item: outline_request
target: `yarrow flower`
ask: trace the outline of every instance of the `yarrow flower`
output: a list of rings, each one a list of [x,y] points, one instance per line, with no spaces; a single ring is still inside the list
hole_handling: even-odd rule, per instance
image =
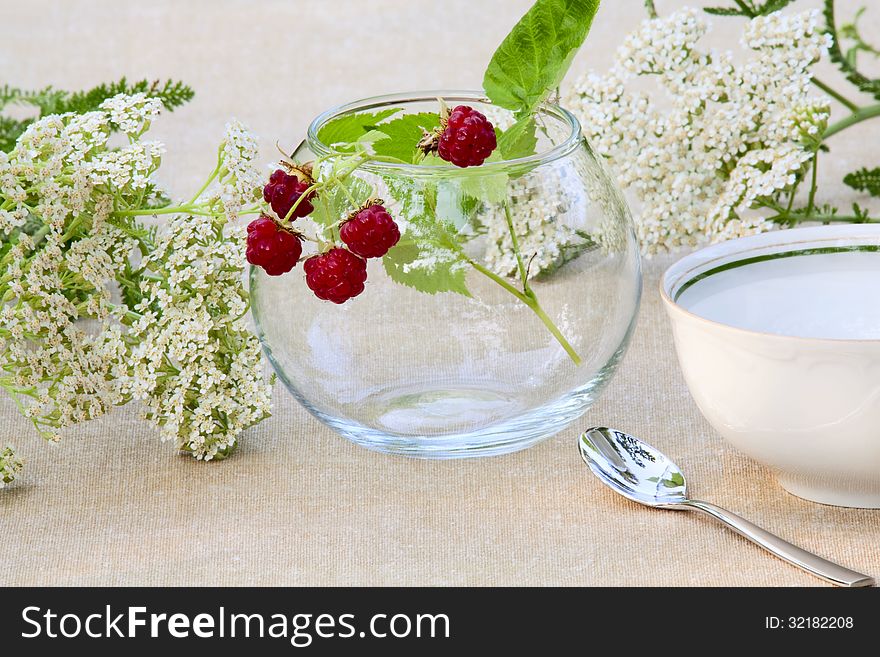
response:
[[[230,227],[224,220],[194,221],[191,217],[179,216],[171,220],[170,231],[160,239],[155,251],[145,258],[144,270],[154,273],[140,286],[144,299],[133,309],[142,315],[132,326],[132,333],[140,342],[133,352],[132,393],[146,403],[145,416],[162,427],[162,440],[172,440],[178,447],[206,460],[226,455],[235,444],[240,433],[268,416],[271,409],[271,386],[263,380],[261,350],[258,339],[243,326],[242,319],[248,312],[248,297],[242,282],[245,242],[241,227]]]
[[[242,285],[244,262],[242,230],[231,223],[259,193],[259,176],[253,165],[257,144],[240,123],[229,124],[212,178],[219,190],[177,208],[163,206],[162,213],[175,215],[162,234],[137,219],[157,212],[150,204],[163,197],[152,180],[165,148],[159,143],[142,139],[162,105],[158,100],[137,94],[110,98],[93,112],[47,116],[29,125],[10,153],[0,153],[0,344],[0,384],[45,439],[56,441],[65,427],[97,417],[135,397],[145,399],[148,414],[178,446],[205,460],[227,455],[243,430],[269,415],[270,399],[256,337],[246,329],[247,296]],[[0,462],[10,481],[21,464],[5,451]],[[129,142],[117,148],[109,145],[113,133],[123,133]]]
[[[610,162],[622,186],[633,191],[642,204],[636,224],[643,251],[650,253],[766,231],[776,227],[755,211],[791,190],[815,154],[829,117],[828,102],[810,96],[811,68],[830,45],[830,37],[821,30],[816,10],[790,16],[777,12],[748,22],[741,43],[753,53],[744,63],[736,64],[731,53],[699,50],[699,42],[710,26],[692,9],[684,9],[664,18],[646,20],[618,49],[615,66],[605,75],[588,74],[578,81],[569,99],[592,143]],[[668,98],[658,103],[649,94],[629,88],[635,77],[655,76]]]
[[[223,165],[226,170],[220,195],[227,217],[231,220],[236,219],[241,208],[247,203],[252,202],[257,198],[263,183],[262,176],[254,164],[258,153],[258,145],[256,140],[239,121],[234,120],[226,125],[226,137],[222,145]]]
[[[23,465],[21,460],[17,456],[12,446],[7,446],[0,451],[0,489],[1,489],[14,482]]]

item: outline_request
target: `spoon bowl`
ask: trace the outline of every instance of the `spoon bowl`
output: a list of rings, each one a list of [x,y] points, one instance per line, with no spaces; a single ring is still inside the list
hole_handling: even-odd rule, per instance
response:
[[[622,431],[605,427],[594,427],[583,433],[578,442],[581,456],[596,476],[609,486],[632,501],[649,506],[659,506],[680,503],[687,499],[686,481],[678,466],[657,449]]]
[[[578,439],[578,447],[581,457],[595,475],[605,484],[628,499],[650,507],[683,510],[697,511],[715,518],[736,532],[777,556],[810,573],[838,585],[852,587],[873,586],[874,578],[841,566],[800,548],[774,535],[733,513],[709,503],[690,499],[687,495],[686,480],[678,466],[657,449],[635,437],[619,430],[606,427],[594,427],[584,432]]]

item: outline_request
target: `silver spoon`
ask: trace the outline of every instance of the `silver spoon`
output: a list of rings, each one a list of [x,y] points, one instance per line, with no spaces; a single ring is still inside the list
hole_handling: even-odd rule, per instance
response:
[[[874,586],[874,578],[846,568],[804,550],[764,530],[739,516],[707,502],[688,499],[685,479],[677,466],[658,450],[636,438],[619,430],[603,427],[594,427],[583,433],[578,440],[579,451],[583,459],[597,477],[614,490],[629,499],[647,506],[666,509],[700,511],[720,521],[736,532],[781,558],[815,575],[838,585],[852,587]]]

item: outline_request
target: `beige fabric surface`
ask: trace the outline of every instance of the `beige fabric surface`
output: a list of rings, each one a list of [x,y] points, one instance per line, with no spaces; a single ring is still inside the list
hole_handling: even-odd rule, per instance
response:
[[[574,451],[577,426],[528,451],[491,459],[433,462],[384,456],[353,446],[316,421],[279,386],[274,417],[247,433],[238,454],[224,463],[205,464],[177,456],[130,407],[78,429],[55,447],[35,438],[7,399],[0,401],[0,439],[13,439],[29,462],[21,483],[0,493],[0,585],[813,585],[819,583],[710,521],[690,515],[649,510],[623,500],[596,482]],[[15,85],[75,88],[120,76],[179,77],[194,85],[198,95],[192,105],[162,118],[155,132],[169,145],[161,179],[181,195],[195,188],[210,169],[224,122],[235,114],[262,137],[267,162],[277,138],[286,146],[297,142],[311,116],[341,101],[403,89],[476,87],[493,48],[528,5],[530,0],[392,0],[125,2],[108,0],[71,3],[1,0],[0,79]],[[736,511],[792,541],[865,572],[880,576],[880,512],[825,507],[797,499],[779,488],[768,471],[728,447],[700,416],[681,378],[655,285],[667,258],[648,263],[641,317],[628,355],[601,400],[578,426],[608,423],[650,440],[683,466],[694,494]],[[620,38],[642,15],[642,0],[606,0],[587,48],[574,67],[605,69]],[[874,163],[879,124],[856,138],[843,136],[823,163],[826,201],[845,193],[834,181],[854,166]],[[723,23],[715,44],[735,45],[734,23]],[[847,15],[864,1],[838,3]],[[662,12],[684,3],[658,0]]]

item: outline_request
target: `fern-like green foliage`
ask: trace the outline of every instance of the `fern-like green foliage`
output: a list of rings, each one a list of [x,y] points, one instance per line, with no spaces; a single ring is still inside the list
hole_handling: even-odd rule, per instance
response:
[[[858,191],[867,192],[872,196],[880,197],[880,167],[876,167],[872,169],[863,168],[857,171],[847,174],[843,179],[845,184]]]
[[[765,16],[782,9],[789,5],[794,0],[766,0],[763,4],[756,0],[733,0],[736,6],[732,7],[711,7],[703,9],[706,13],[723,16],[743,16],[751,19],[760,16]]]
[[[33,120],[51,114],[72,112],[83,113],[97,109],[103,101],[118,94],[144,93],[149,96],[161,99],[166,109],[173,110],[191,100],[195,94],[192,88],[179,81],[168,80],[164,82],[144,80],[130,82],[124,77],[115,82],[101,84],[88,90],[73,92],[55,89],[48,87],[37,90],[26,90],[6,85],[0,87],[0,112],[8,105],[28,105],[38,110],[37,116],[24,119],[15,119],[0,115],[0,150],[7,152],[13,148],[17,138]]]
[[[845,75],[846,79],[863,92],[872,95],[875,99],[880,100],[880,79],[872,79],[859,72],[854,64],[843,52],[840,45],[840,39],[836,25],[834,0],[824,0],[823,12],[826,25],[826,32],[831,36],[831,46],[829,50],[829,57]]]
[[[880,49],[869,43],[863,38],[858,24],[860,19],[866,10],[866,7],[861,7],[854,16],[851,23],[842,25],[839,29],[839,36],[852,42],[852,45],[845,51],[845,57],[848,63],[853,67],[857,67],[857,59],[860,52],[866,53],[875,57],[880,57]]]

